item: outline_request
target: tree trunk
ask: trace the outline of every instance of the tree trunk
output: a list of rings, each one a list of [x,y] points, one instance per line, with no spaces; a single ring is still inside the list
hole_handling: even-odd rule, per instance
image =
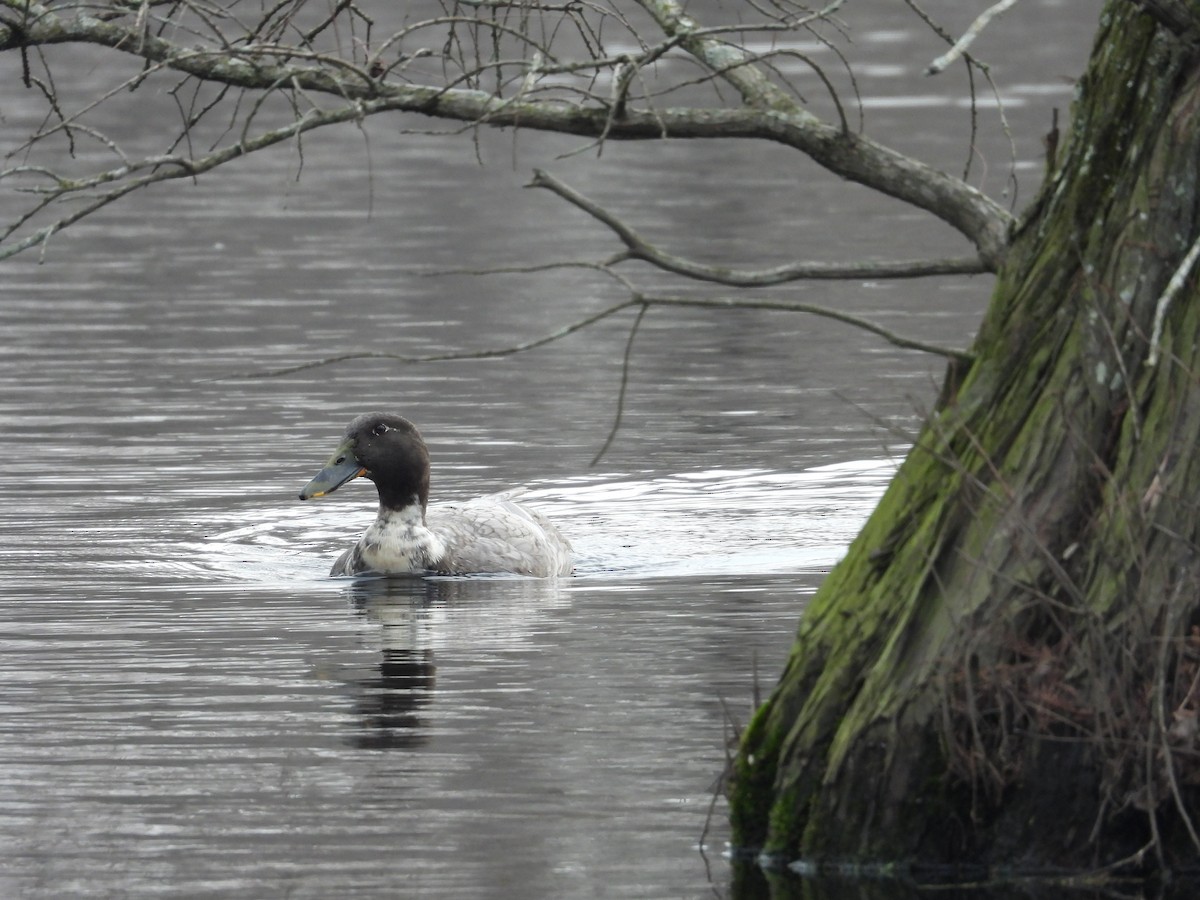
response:
[[[977,873],[980,866],[1091,868],[1121,862],[1142,870],[1194,866],[1200,858],[1200,742],[1196,726],[1200,700],[1200,376],[1200,285],[1192,266],[1200,249],[1200,67],[1190,33],[1200,21],[1200,1],[1172,5],[1194,28],[1182,36],[1128,0],[1109,0],[1056,169],[1012,237],[971,364],[952,364],[940,402],[874,514],[809,607],[781,682],[745,733],[730,795],[736,842],[782,859],[821,865],[880,865]]]

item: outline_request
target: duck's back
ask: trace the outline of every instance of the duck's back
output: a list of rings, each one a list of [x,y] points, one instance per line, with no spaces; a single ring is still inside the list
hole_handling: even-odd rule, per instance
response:
[[[541,577],[570,574],[573,566],[571,546],[550,521],[540,513],[498,494],[459,504],[439,504],[428,508],[425,524],[445,542],[445,551],[438,564],[438,570],[448,574],[502,572]]]

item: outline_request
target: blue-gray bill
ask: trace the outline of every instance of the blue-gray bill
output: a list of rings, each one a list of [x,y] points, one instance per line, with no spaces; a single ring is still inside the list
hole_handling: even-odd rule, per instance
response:
[[[332,492],[349,481],[366,474],[367,470],[359,461],[347,445],[343,444],[334,453],[326,464],[300,492],[299,499],[304,500],[322,497]]]

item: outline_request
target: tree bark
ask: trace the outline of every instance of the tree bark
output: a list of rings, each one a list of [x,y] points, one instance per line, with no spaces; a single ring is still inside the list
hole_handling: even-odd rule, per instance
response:
[[[809,606],[781,682],[745,732],[730,795],[736,842],[773,858],[819,866],[878,866],[977,874],[980,867],[1084,869],[1116,864],[1143,870],[1196,866],[1200,853],[1198,730],[1200,706],[1200,453],[1200,264],[1200,62],[1188,40],[1129,0],[1109,0],[1072,115],[1071,131],[1037,200],[1015,229],[971,363],[951,363],[939,403],[872,518]],[[1200,24],[1200,1],[1172,5]]]

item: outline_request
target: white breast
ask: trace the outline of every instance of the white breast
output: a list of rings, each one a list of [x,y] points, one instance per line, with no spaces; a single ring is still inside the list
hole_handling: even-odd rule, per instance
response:
[[[383,574],[415,573],[435,568],[445,552],[445,545],[441,538],[425,526],[420,506],[413,504],[400,510],[381,510],[375,522],[366,530],[358,544],[358,555],[364,568]]]

